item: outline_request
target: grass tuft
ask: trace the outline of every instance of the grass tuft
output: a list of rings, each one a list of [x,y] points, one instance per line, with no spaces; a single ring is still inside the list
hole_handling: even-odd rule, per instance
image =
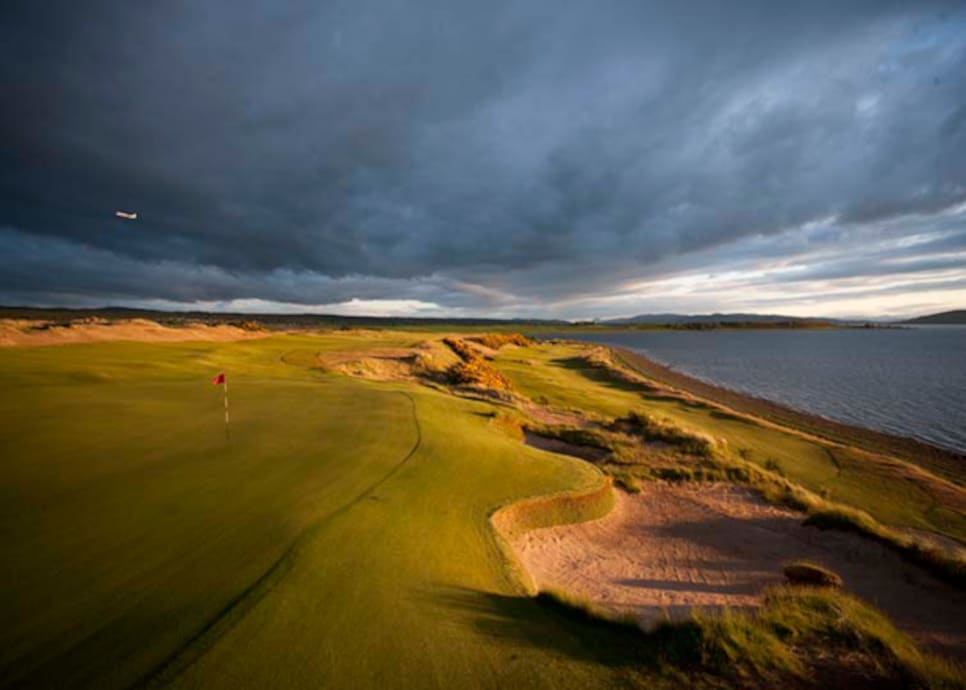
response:
[[[579,614],[586,619],[606,622],[633,628],[639,628],[637,620],[633,613],[616,611],[596,603],[589,599],[561,590],[551,588],[540,591],[537,597],[538,601],[551,603],[570,610]]]
[[[820,565],[804,560],[797,560],[787,564],[782,571],[790,584],[794,585],[828,587],[842,588],[843,584],[842,578],[832,571]]]
[[[715,440],[705,435],[686,430],[667,419],[658,419],[639,411],[632,411],[625,417],[614,420],[612,428],[622,430],[640,437],[646,441],[666,443],[674,446],[682,452],[699,457],[706,458],[714,457],[716,444]]]
[[[576,446],[587,446],[599,448],[605,450],[613,450],[615,446],[609,435],[596,429],[587,427],[561,426],[543,425],[531,423],[526,426],[529,431],[544,436],[557,439]]]
[[[467,338],[467,340],[478,343],[492,350],[498,350],[506,345],[527,346],[532,343],[527,337],[519,333],[486,333],[479,335]]]
[[[959,558],[948,555],[938,548],[896,531],[878,522],[865,512],[823,501],[823,507],[813,510],[803,524],[821,529],[833,529],[861,534],[897,551],[901,557],[922,567],[940,579],[961,589],[966,589],[966,562]]]
[[[512,389],[510,380],[486,361],[477,351],[463,340],[453,337],[446,337],[443,342],[461,359],[448,369],[447,376],[451,384],[498,391],[508,391]]]
[[[662,623],[654,631],[642,633],[644,660],[671,672],[708,675],[744,687],[770,687],[790,682],[808,687],[825,686],[825,679],[833,679],[837,686],[947,688],[966,688],[966,672],[941,658],[922,652],[909,637],[895,628],[882,614],[854,597],[832,588],[782,586],[768,591],[760,608],[753,613],[728,611],[712,616],[696,610],[687,621]],[[633,617],[623,616],[580,597],[557,591],[547,591],[541,597],[585,617],[625,627],[635,626]]]

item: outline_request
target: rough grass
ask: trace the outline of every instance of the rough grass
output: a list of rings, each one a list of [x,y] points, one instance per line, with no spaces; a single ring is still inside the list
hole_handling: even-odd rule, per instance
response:
[[[966,563],[960,553],[944,551],[921,540],[883,524],[864,511],[834,502],[813,493],[780,475],[761,469],[755,465],[736,458],[721,458],[700,467],[664,467],[650,468],[638,473],[639,478],[654,478],[672,481],[722,481],[744,484],[756,490],[769,502],[802,511],[808,515],[802,524],[822,529],[834,529],[857,533],[874,540],[897,552],[908,561],[916,564],[946,582],[960,588],[966,588]],[[606,471],[611,471],[611,467],[601,467]]]
[[[640,437],[645,441],[666,443],[674,446],[683,453],[705,458],[714,457],[716,444],[713,439],[701,434],[686,430],[667,418],[658,419],[641,411],[631,411],[626,417],[614,420],[611,427],[624,430]]]
[[[581,446],[587,446],[612,451],[619,447],[611,435],[597,428],[589,427],[566,426],[543,424],[527,421],[525,425],[526,430],[547,437],[556,439],[572,445]]]
[[[639,481],[654,479],[675,482],[727,482],[744,484],[755,489],[768,501],[805,512],[808,516],[803,524],[820,528],[855,532],[878,541],[947,582],[959,587],[966,587],[966,562],[959,553],[947,552],[883,524],[864,511],[840,504],[812,492],[786,478],[781,468],[769,461],[762,467],[749,460],[746,448],[733,453],[713,439],[681,428],[669,420],[656,420],[644,413],[632,412],[603,426],[579,427],[527,424],[529,430],[576,445],[606,449],[610,453],[595,464],[612,476],[619,486],[632,493],[639,491]],[[642,452],[638,444],[656,442],[667,444],[667,448],[658,453]]]
[[[512,389],[512,383],[497,370],[490,366],[480,357],[466,361],[461,361],[453,365],[449,370],[448,374],[449,382],[454,385],[482,388],[487,390],[508,391]]]
[[[492,350],[498,350],[507,345],[526,346],[532,343],[527,337],[519,333],[486,333],[480,335],[468,337],[467,340],[478,343]]]
[[[896,531],[878,522],[865,512],[827,502],[812,509],[803,524],[821,529],[834,529],[858,533],[875,540],[895,550],[905,559],[919,565],[946,582],[962,589],[966,588],[966,563],[961,556],[952,555],[921,540]]]
[[[545,588],[535,595],[538,600],[546,601],[558,606],[568,608],[590,620],[601,621],[639,630],[637,618],[632,612],[621,612],[601,605],[584,597],[579,596],[567,591],[553,588]]]
[[[842,578],[832,571],[818,564],[805,560],[796,560],[784,565],[783,572],[788,582],[793,585],[805,585],[840,588],[843,584]]]
[[[721,411],[709,403],[686,399],[655,387],[616,363],[605,348],[569,344],[535,345],[517,351],[512,359],[498,356],[495,362],[521,393],[555,407],[582,409],[590,415],[620,420],[637,411],[649,420],[665,420],[677,428],[697,431],[716,444],[709,457],[689,457],[670,444],[666,450],[635,448],[620,442],[619,433],[595,444],[612,448],[612,454],[599,466],[632,490],[636,482],[655,478],[676,481],[730,481],[744,483],[756,488],[768,500],[815,515],[810,524],[851,529],[879,540],[948,581],[963,587],[966,565],[961,555],[910,537],[898,527],[928,530],[960,540],[966,538],[963,490],[901,463],[806,438],[801,435]],[[524,367],[518,363],[522,357],[532,363]]]
[[[452,336],[444,337],[443,341],[462,361],[471,361],[480,358],[479,350],[472,348],[465,340]]]
[[[508,391],[512,389],[512,384],[508,378],[488,363],[484,357],[464,340],[454,337],[446,337],[443,342],[461,359],[448,370],[448,381],[454,385],[471,387],[494,391]]]
[[[862,601],[834,589],[784,586],[768,591],[760,608],[752,613],[727,611],[711,616],[696,610],[688,621],[660,624],[654,631],[638,633],[647,643],[642,652],[643,662],[686,676],[692,685],[706,685],[709,676],[729,681],[730,686],[765,688],[782,686],[829,687],[962,688],[966,686],[966,674],[956,666],[919,650],[909,637],[897,630],[885,617]],[[625,628],[636,625],[632,617],[554,590],[542,594],[559,606],[572,608],[578,615],[600,619]]]

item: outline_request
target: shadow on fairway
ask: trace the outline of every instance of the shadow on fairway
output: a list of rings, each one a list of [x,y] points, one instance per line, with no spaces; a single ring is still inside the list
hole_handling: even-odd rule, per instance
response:
[[[626,381],[614,376],[603,368],[591,366],[581,357],[567,357],[551,359],[551,364],[577,373],[589,380],[604,386],[626,392],[639,393],[646,392],[648,387],[644,384]]]
[[[685,399],[678,395],[666,393],[665,389],[653,386],[644,381],[633,381],[625,380],[604,368],[590,365],[581,356],[552,359],[551,364],[574,372],[593,383],[622,392],[632,393],[638,395],[645,400],[653,402],[668,402],[673,403],[685,409],[710,410],[717,409],[710,405],[701,401]]]
[[[442,587],[426,595],[432,604],[461,612],[469,625],[487,637],[513,646],[522,645],[545,649],[576,660],[616,667],[628,667],[655,666],[658,661],[654,653],[654,634],[649,635],[632,626],[595,619],[544,594],[534,597],[505,595],[457,587]]]

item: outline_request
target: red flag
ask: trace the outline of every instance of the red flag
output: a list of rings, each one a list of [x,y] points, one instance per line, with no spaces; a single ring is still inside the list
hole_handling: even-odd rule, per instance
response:
[[[222,372],[215,377],[212,381],[212,385],[222,385],[226,383],[226,378],[225,373]]]

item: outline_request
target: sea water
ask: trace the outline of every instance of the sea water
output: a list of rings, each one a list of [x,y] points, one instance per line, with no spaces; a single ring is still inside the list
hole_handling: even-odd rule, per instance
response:
[[[630,331],[557,335],[562,337],[625,347],[679,371],[719,385],[842,422],[911,437],[966,453],[966,326],[919,326],[906,328],[786,330]]]

